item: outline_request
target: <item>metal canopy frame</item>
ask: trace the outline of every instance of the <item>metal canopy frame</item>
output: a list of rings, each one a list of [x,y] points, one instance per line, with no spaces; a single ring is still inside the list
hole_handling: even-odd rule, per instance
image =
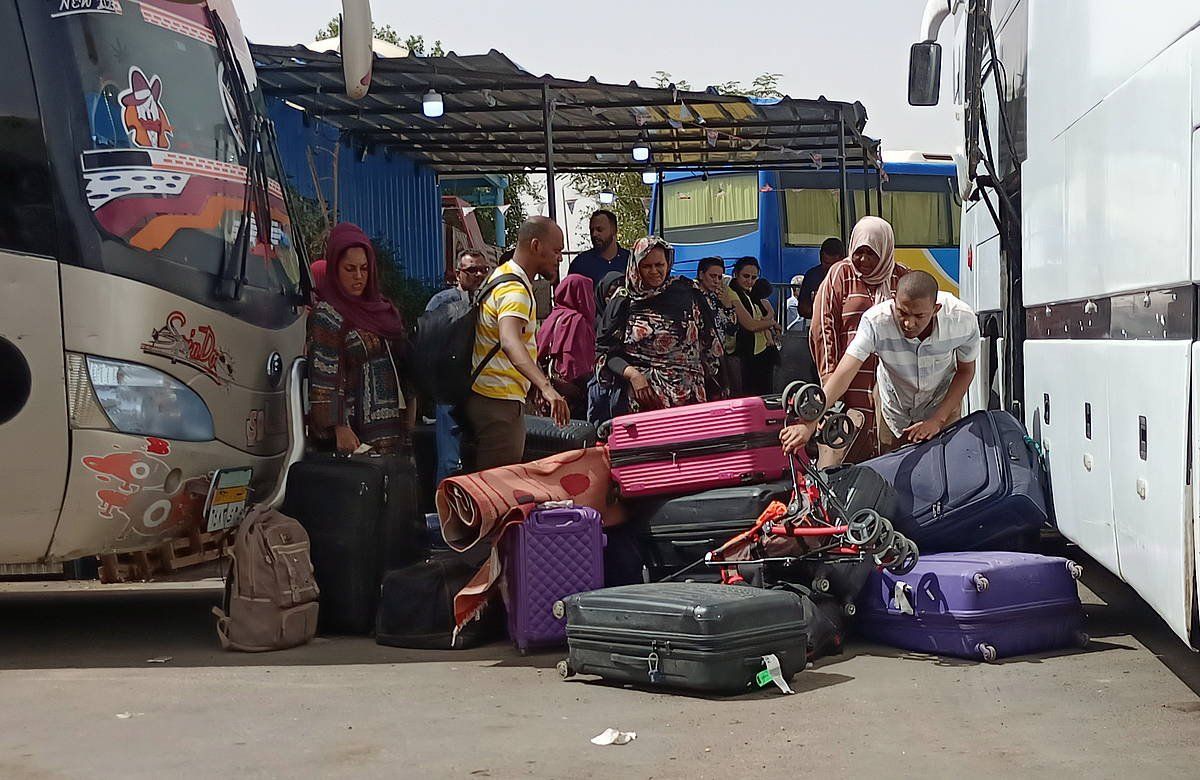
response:
[[[252,45],[257,74],[265,95],[281,98],[339,129],[352,142],[366,148],[392,149],[444,173],[544,172],[552,180],[555,173],[690,170],[809,170],[837,168],[842,178],[842,210],[851,209],[844,183],[848,168],[879,169],[879,142],[864,135],[867,114],[861,103],[783,98],[777,101],[763,101],[716,92],[642,87],[635,82],[619,85],[532,75],[500,52],[466,56],[375,58],[370,95],[358,103],[344,96],[340,56],[335,52],[316,52],[303,47]],[[431,119],[423,115],[420,98],[432,89],[443,97],[444,115]],[[634,162],[630,150],[640,141],[653,151],[650,161]],[[548,187],[550,213],[555,213],[554,187]]]

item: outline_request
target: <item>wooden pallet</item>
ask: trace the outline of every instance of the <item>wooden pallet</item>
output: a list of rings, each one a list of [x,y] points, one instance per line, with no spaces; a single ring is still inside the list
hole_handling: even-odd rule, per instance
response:
[[[157,576],[172,573],[181,569],[217,560],[228,550],[228,544],[222,549],[221,540],[226,531],[204,532],[193,530],[189,535],[170,540],[150,549],[127,553],[113,553],[100,556],[100,580],[105,583],[150,582]]]

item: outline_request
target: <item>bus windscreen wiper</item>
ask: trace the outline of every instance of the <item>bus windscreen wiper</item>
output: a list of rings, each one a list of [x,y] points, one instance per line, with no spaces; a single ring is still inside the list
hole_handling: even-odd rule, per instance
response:
[[[216,12],[210,8],[207,12],[224,72],[225,85],[231,98],[246,157],[246,175],[242,213],[231,252],[227,244],[215,293],[218,298],[230,300],[240,299],[242,288],[246,281],[246,263],[250,252],[251,226],[253,222],[259,243],[270,246],[270,206],[268,192],[268,179],[262,147],[262,140],[266,119],[255,109],[250,93],[250,89],[235,53],[226,27]]]

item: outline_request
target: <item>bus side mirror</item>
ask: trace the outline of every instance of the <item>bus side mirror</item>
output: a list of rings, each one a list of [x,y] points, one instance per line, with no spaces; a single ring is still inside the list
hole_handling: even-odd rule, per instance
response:
[[[937,105],[939,98],[941,74],[941,45],[935,42],[914,43],[910,50],[910,58],[908,88],[908,101],[911,106],[930,106]]]

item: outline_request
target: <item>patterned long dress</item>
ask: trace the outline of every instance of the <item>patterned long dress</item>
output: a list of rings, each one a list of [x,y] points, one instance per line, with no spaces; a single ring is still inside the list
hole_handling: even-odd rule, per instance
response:
[[[845,259],[832,266],[819,288],[815,298],[810,336],[810,345],[817,371],[823,384],[833,372],[855,335],[862,315],[875,304],[874,293],[856,272],[850,259]],[[866,418],[863,428],[847,456],[847,462],[857,462],[874,456],[878,450],[875,433],[874,390],[877,358],[873,356],[860,367],[844,397],[846,407],[863,411]],[[891,279],[891,289],[895,289],[897,281],[909,270],[897,264]]]
[[[334,429],[341,424],[350,427],[362,443],[381,453],[397,452],[406,440],[404,393],[400,383],[405,345],[389,341],[373,333],[346,327],[340,314],[329,303],[321,302],[308,318],[308,360],[310,410],[308,420],[310,436],[323,448],[332,448],[336,439]]]

